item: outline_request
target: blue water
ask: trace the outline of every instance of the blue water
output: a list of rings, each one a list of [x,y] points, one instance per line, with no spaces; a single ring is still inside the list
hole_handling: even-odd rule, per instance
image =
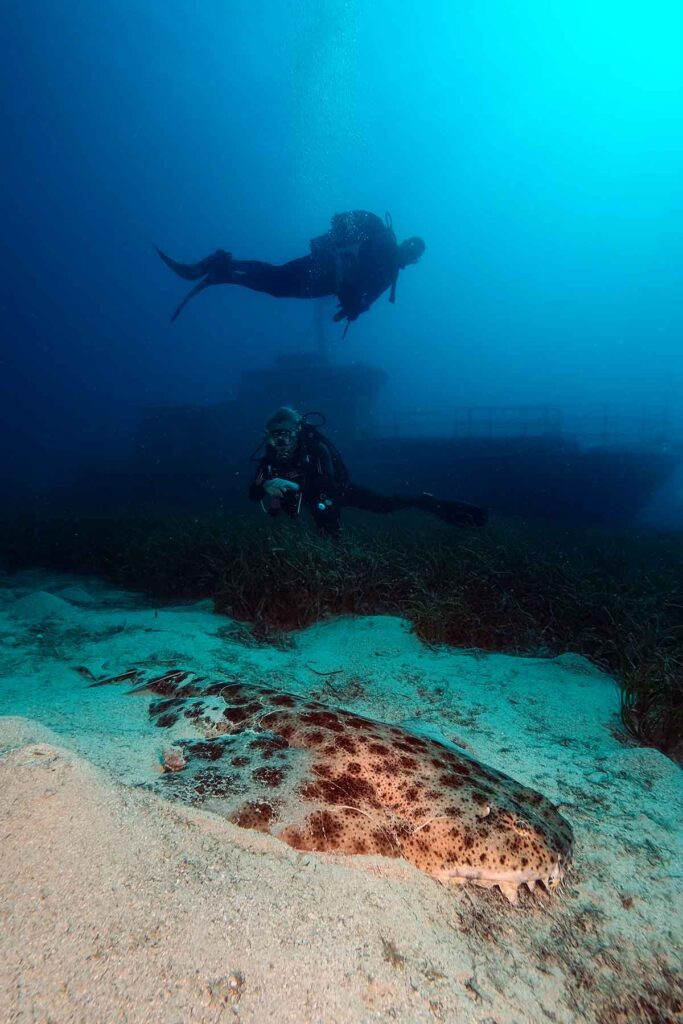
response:
[[[459,4],[344,0],[254,3],[123,0],[114,4],[45,0],[41,3],[11,1],[1,9],[3,110],[0,479],[50,485],[67,479],[82,456],[123,452],[144,405],[162,402],[208,403],[231,396],[244,370],[269,365],[276,354],[315,347],[314,313],[309,302],[273,299],[234,288],[216,288],[197,299],[175,326],[167,322],[181,289],[151,251],[155,242],[181,259],[197,259],[220,246],[242,256],[281,261],[303,254],[337,211],[358,208],[391,212],[399,237],[420,233],[428,243],[424,260],[401,275],[396,307],[381,299],[342,340],[334,328],[329,341],[335,360],[368,359],[389,373],[384,408],[552,404],[575,411],[596,403],[678,411],[683,390],[681,182],[683,178],[683,65],[680,60],[681,8],[676,3],[542,2]]]

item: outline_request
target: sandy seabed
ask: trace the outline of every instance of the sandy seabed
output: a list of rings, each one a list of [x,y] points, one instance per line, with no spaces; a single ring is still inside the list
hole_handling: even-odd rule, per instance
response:
[[[523,1022],[674,1022],[683,1012],[681,819],[683,772],[655,750],[625,746],[618,738],[618,693],[613,681],[579,658],[525,659],[424,647],[397,618],[374,617],[323,623],[294,636],[292,647],[252,647],[247,633],[202,605],[162,610],[99,582],[38,572],[0,577],[0,846],[0,1022],[10,1024],[245,1022],[478,1022],[484,1024]],[[237,828],[213,813],[163,800],[143,787],[155,777],[167,738],[149,723],[146,698],[126,696],[125,687],[88,688],[82,668],[97,676],[136,667],[185,669],[279,686],[450,742],[552,798],[575,830],[575,860],[558,895],[528,894],[512,907],[494,890],[442,886],[399,860],[300,854],[270,837]]]

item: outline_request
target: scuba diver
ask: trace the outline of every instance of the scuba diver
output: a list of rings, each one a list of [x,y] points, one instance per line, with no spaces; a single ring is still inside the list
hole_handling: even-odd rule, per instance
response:
[[[334,445],[307,419],[314,414],[302,415],[290,407],[281,407],[266,422],[265,452],[260,459],[255,476],[249,488],[249,499],[261,502],[268,514],[274,517],[283,512],[291,518],[297,518],[303,504],[308,508],[315,523],[321,531],[333,537],[338,536],[341,528],[340,512],[342,507],[352,507],[379,513],[388,513],[407,508],[415,508],[430,512],[451,525],[466,527],[484,527],[488,517],[486,510],[463,502],[438,499],[427,493],[416,496],[382,496],[352,483],[342,457]]]
[[[277,297],[310,299],[334,295],[338,301],[338,309],[333,318],[335,322],[347,320],[345,331],[385,290],[390,289],[389,301],[394,304],[399,271],[418,261],[426,249],[422,238],[412,237],[398,244],[388,213],[384,219],[366,211],[352,211],[333,216],[330,231],[310,241],[310,254],[279,265],[253,260],[235,260],[231,254],[221,249],[195,264],[182,264],[172,259],[155,246],[161,259],[180,277],[199,282],[187,295],[171,317],[174,322],[188,301],[209,285],[234,284]]]

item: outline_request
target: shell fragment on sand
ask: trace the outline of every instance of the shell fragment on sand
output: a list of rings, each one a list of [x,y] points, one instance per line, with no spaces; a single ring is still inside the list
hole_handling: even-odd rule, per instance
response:
[[[489,888],[495,886],[514,903],[520,886],[541,883],[551,892],[558,887],[571,857],[572,831],[552,803],[539,793],[464,754],[400,728],[264,686],[200,679],[178,669],[145,682],[143,672],[118,676],[120,680],[135,678],[135,692],[146,690],[155,695],[148,710],[157,727],[174,730],[173,747],[181,751],[186,765],[161,776],[157,785],[164,794],[208,806],[240,826],[270,833],[297,850],[402,857],[424,872],[444,882],[472,883]]]

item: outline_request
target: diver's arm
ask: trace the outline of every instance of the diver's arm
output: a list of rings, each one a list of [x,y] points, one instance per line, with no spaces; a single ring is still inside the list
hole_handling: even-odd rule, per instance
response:
[[[357,320],[361,313],[365,311],[362,301],[362,297],[356,290],[352,291],[348,290],[338,295],[339,303],[339,308],[333,317],[333,322],[338,322],[345,319],[351,322]]]
[[[391,289],[389,298],[392,304],[395,300],[395,288],[401,266],[399,251],[395,241],[388,243],[384,237],[379,244],[369,244],[361,249],[359,256],[360,261],[358,282],[360,286],[357,304],[357,315],[368,310],[387,290]]]
[[[398,277],[398,270],[388,278],[384,274],[378,280],[370,285],[365,291],[362,296],[363,312],[370,308],[373,303],[385,292],[391,288],[390,298],[390,302],[395,302],[395,288]]]
[[[266,495],[279,498],[284,496],[287,491],[299,491],[299,485],[295,482],[282,478],[269,475],[271,467],[267,466],[264,470],[259,470],[255,478],[250,485],[248,495],[250,500],[259,501],[263,499]]]
[[[390,301],[394,301],[394,288],[398,275],[398,270],[389,277],[385,273],[375,275],[375,279],[371,281],[365,289],[350,289],[345,293],[339,294],[340,311],[332,318],[336,321],[346,319],[350,322],[357,320],[360,315],[369,310],[373,303],[388,289],[392,289]]]

